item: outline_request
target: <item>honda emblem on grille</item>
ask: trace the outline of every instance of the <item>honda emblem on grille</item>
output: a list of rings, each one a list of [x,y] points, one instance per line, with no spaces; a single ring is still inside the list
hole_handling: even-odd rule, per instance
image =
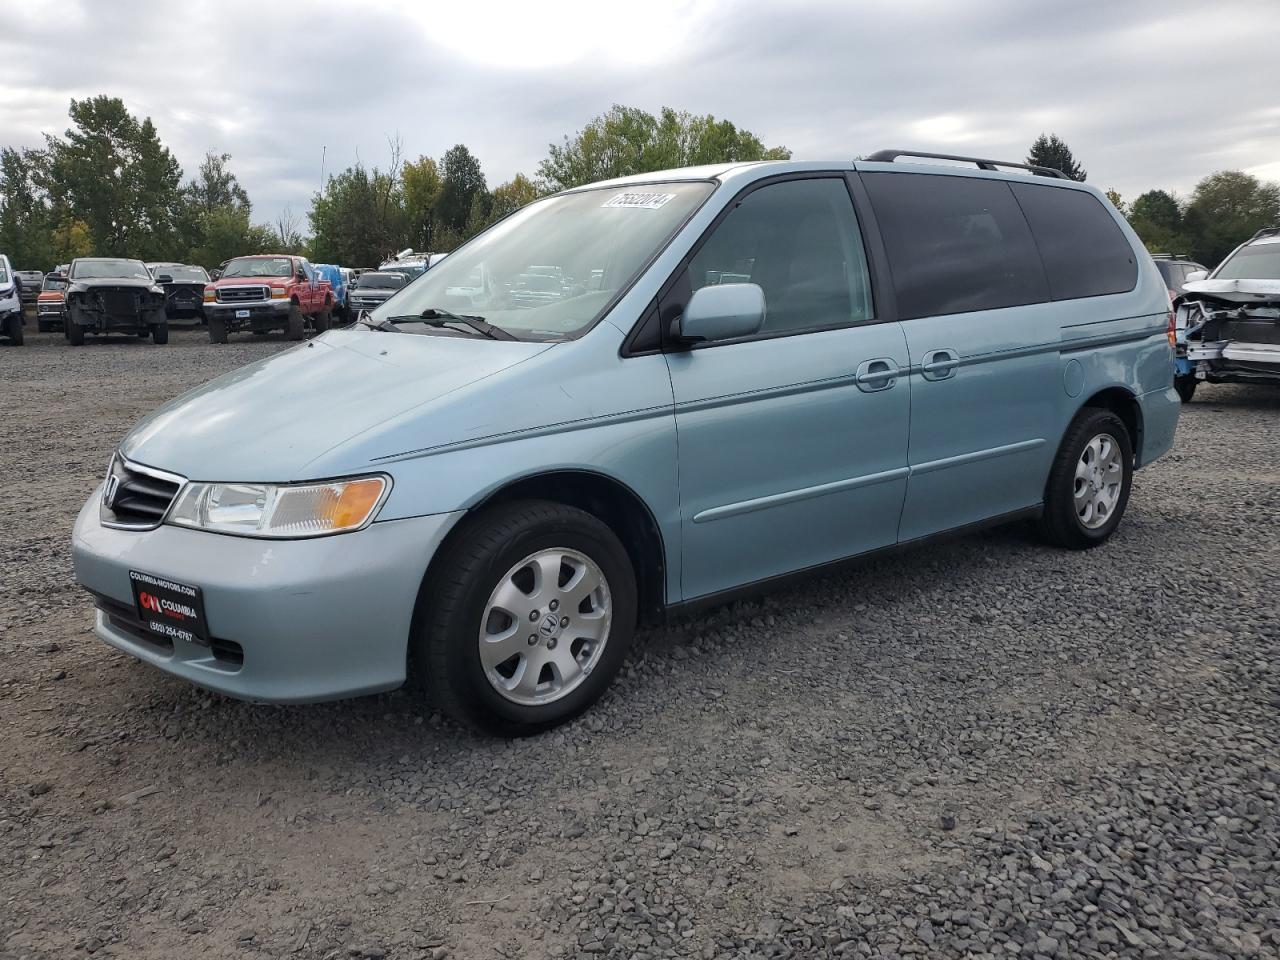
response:
[[[108,509],[113,509],[115,498],[118,492],[119,478],[113,469],[108,475],[105,482],[103,496],[103,502]]]

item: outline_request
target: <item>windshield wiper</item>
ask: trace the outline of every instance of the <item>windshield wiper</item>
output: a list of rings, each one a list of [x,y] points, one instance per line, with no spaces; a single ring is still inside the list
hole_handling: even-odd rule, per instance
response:
[[[385,322],[393,323],[402,322],[421,322],[433,326],[444,326],[448,324],[459,324],[472,331],[489,339],[513,341],[519,338],[502,328],[487,322],[481,316],[458,315],[443,309],[428,307],[416,315],[396,316],[386,318]]]
[[[365,316],[358,319],[356,322],[374,329],[388,332],[401,333],[394,323],[386,319],[374,322],[370,316]]]

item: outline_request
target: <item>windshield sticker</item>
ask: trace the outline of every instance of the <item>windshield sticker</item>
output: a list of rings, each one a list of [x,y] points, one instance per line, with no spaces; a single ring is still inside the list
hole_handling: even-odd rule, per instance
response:
[[[607,208],[629,208],[658,209],[676,196],[672,194],[660,193],[622,193],[613,197],[600,206]]]

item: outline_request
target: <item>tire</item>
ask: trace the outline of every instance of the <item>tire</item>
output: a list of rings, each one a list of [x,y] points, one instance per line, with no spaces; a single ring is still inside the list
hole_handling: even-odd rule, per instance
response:
[[[21,346],[24,342],[24,323],[22,313],[17,313],[9,316],[6,321],[6,331],[11,343],[15,346]]]
[[[208,324],[208,331],[209,341],[214,344],[223,344],[227,343],[228,335],[225,318],[215,315],[209,317]]]
[[[1133,450],[1128,428],[1116,414],[1106,409],[1086,407],[1073,420],[1067,430],[1051,468],[1040,525],[1042,535],[1050,543],[1070,549],[1087,549],[1103,543],[1112,535],[1122,519],[1130,495],[1133,471]],[[1102,468],[1097,474],[1090,474],[1090,460]],[[1081,484],[1081,498],[1077,500],[1077,482]]]
[[[1174,379],[1174,386],[1183,404],[1191,403],[1199,382],[1194,375],[1176,375]]]
[[[305,317],[297,304],[293,304],[290,308],[287,322],[286,333],[287,339],[293,341],[299,341],[303,339],[305,334]]]
[[[85,332],[83,327],[77,323],[68,320],[66,323],[65,333],[70,344],[74,346],[80,346],[84,344],[85,340]]]
[[[434,562],[432,573],[421,589],[411,642],[414,661],[432,701],[460,722],[487,733],[509,737],[535,734],[576,717],[600,697],[623,662],[635,633],[637,602],[635,575],[627,552],[611,529],[593,515],[569,506],[542,501],[514,501],[465,519]],[[531,576],[535,565],[522,563],[532,557],[553,558],[562,556],[560,571],[573,570],[604,585],[581,600],[573,615],[565,615],[573,601],[556,584],[551,599]],[[511,592],[518,617],[494,611],[486,618],[492,596],[502,583],[538,586],[532,594]],[[486,622],[499,633],[514,627],[513,640],[491,648],[496,651],[487,668],[481,657],[481,631]],[[518,680],[533,668],[549,679],[545,685],[521,687]],[[552,663],[558,668],[567,663],[578,672],[567,680],[553,672]],[[582,616],[583,605],[607,612],[607,618]],[[568,597],[557,627],[555,597]],[[586,640],[578,631],[602,631],[596,644]],[[503,694],[496,684],[509,682],[516,688]],[[504,662],[494,662],[509,649],[512,657]],[[536,623],[524,619],[531,614],[539,617]]]
[[[152,331],[148,328],[143,330],[136,331],[136,337],[139,339],[146,339],[152,335]]]
[[[316,314],[313,320],[315,329],[319,333],[325,332],[331,328],[332,324],[332,316],[331,307],[326,305],[323,310]]]
[[[164,345],[168,343],[169,335],[169,331],[167,322],[161,322],[151,326],[151,335],[154,345]]]

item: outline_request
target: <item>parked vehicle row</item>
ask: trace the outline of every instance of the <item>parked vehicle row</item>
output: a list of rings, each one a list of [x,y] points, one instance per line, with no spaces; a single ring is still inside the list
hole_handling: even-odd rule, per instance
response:
[[[1165,281],[1127,223],[1096,189],[1043,168],[958,157],[945,167],[889,150],[855,162],[730,164],[656,173],[585,186],[535,201],[477,237],[354,324],[215,380],[172,402],[128,433],[74,526],[75,576],[94,598],[97,636],[134,657],[206,687],[250,700],[298,702],[393,689],[416,667],[433,702],[466,722],[507,736],[547,728],[587,709],[616,676],[639,624],[858,557],[985,524],[1035,517],[1049,543],[1080,549],[1106,542],[1123,518],[1135,472],[1170,450],[1181,404],[1173,388],[1174,323]],[[532,276],[560,284],[556,298],[523,297]]]

